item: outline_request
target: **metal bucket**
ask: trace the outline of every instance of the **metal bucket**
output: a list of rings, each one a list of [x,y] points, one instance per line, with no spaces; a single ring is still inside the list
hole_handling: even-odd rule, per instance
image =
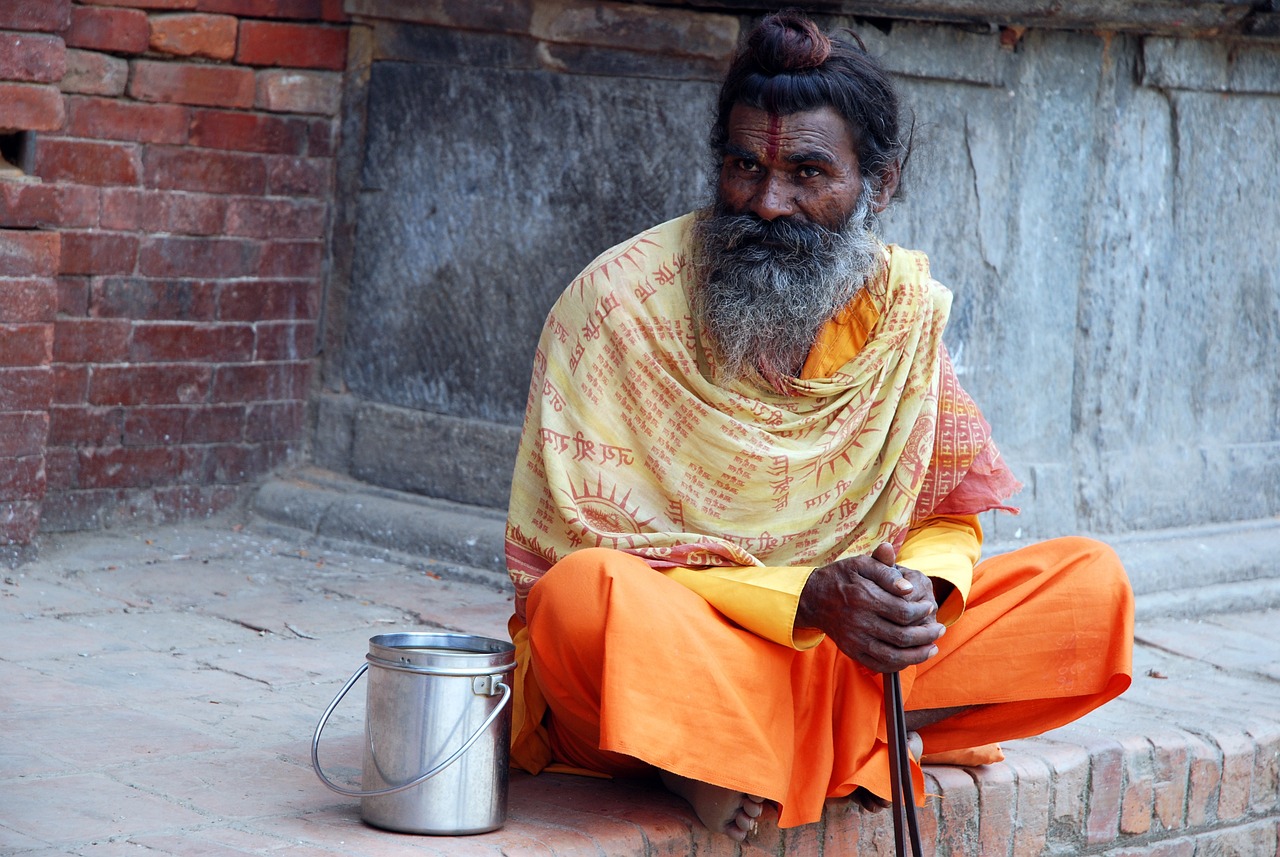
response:
[[[400,633],[372,636],[366,658],[320,717],[312,742],[312,766],[325,785],[339,794],[361,798],[361,818],[371,825],[400,832],[443,835],[473,834],[494,830],[504,825],[507,807],[511,681],[515,665],[513,644],[479,636],[443,633]],[[370,667],[367,690],[365,751],[361,789],[350,789],[332,782],[321,769],[318,744],[326,722],[344,696]]]

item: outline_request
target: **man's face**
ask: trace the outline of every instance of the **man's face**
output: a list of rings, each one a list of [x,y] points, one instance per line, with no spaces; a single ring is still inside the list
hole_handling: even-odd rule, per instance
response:
[[[881,245],[875,234],[872,187],[860,178],[852,137],[841,117],[831,107],[779,117],[740,104],[731,111],[725,156],[720,169],[716,204],[695,222],[693,240],[700,281],[692,297],[692,309],[717,351],[719,371],[729,380],[755,372],[780,394],[789,391],[789,381],[799,372],[819,328],[853,297],[880,263]]]
[[[852,135],[845,120],[831,106],[785,115],[774,114],[739,103],[731,109],[727,125],[727,140],[718,182],[719,201],[725,213],[754,215],[767,222],[786,217],[832,229],[841,229],[856,208],[864,186]]]

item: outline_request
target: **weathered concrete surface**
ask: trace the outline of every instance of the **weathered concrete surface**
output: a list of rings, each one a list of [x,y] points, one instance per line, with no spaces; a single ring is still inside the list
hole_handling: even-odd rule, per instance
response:
[[[947,340],[964,384],[981,404],[1009,461],[1025,483],[1021,517],[987,516],[988,537],[999,543],[1080,531],[1121,534],[1280,516],[1280,248],[1274,166],[1280,130],[1280,46],[1271,43],[1031,30],[1012,40],[990,30],[900,23],[857,29],[898,75],[918,122],[907,198],[884,219],[887,239],[929,252],[935,275],[957,295]],[[501,508],[511,467],[502,450],[522,416],[534,342],[550,302],[587,261],[615,241],[696,205],[706,196],[704,137],[712,91],[705,64],[724,43],[712,39],[684,56],[672,50],[670,33],[622,49],[616,35],[551,42],[552,34],[591,29],[533,22],[549,8],[572,18],[581,4],[528,2],[458,24],[464,6],[410,4],[415,15],[363,0],[374,45],[351,300],[342,310],[349,334],[339,360],[347,383],[321,404],[317,463],[390,486]],[[589,50],[560,72],[549,47]],[[684,62],[693,81],[666,80]],[[340,403],[347,394],[378,409]]]

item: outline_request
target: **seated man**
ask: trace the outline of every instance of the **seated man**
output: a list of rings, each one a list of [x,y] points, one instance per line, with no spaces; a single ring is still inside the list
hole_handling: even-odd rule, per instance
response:
[[[770,800],[783,828],[817,821],[828,798],[851,795],[872,810],[890,794],[881,673],[900,670],[909,729],[926,754],[962,751],[1039,733],[1077,718],[1127,689],[1131,675],[1132,595],[1123,567],[1108,547],[1079,537],[1050,541],[979,563],[982,511],[1001,509],[1019,486],[1000,456],[978,409],[960,386],[941,340],[952,296],[931,277],[924,255],[878,241],[874,222],[895,195],[906,154],[896,93],[886,72],[859,47],[824,35],[804,17],[786,13],[765,19],[747,38],[723,84],[711,141],[719,157],[714,205],[643,232],[597,258],[551,309],[538,349],[510,505],[507,556],[518,599],[510,627],[518,651],[512,761],[533,774],[552,766],[621,775],[657,772],[709,828],[742,840]]]

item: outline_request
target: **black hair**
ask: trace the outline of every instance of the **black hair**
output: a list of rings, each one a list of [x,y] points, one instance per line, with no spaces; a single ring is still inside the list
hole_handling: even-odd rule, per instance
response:
[[[786,11],[766,16],[745,38],[721,87],[710,142],[717,159],[724,154],[729,114],[737,103],[780,115],[785,115],[830,106],[845,119],[853,136],[862,175],[878,185],[886,170],[895,164],[905,168],[911,149],[911,129],[903,139],[901,101],[888,71],[870,55],[856,34],[849,34],[858,44],[823,34],[814,22],[799,13]]]

